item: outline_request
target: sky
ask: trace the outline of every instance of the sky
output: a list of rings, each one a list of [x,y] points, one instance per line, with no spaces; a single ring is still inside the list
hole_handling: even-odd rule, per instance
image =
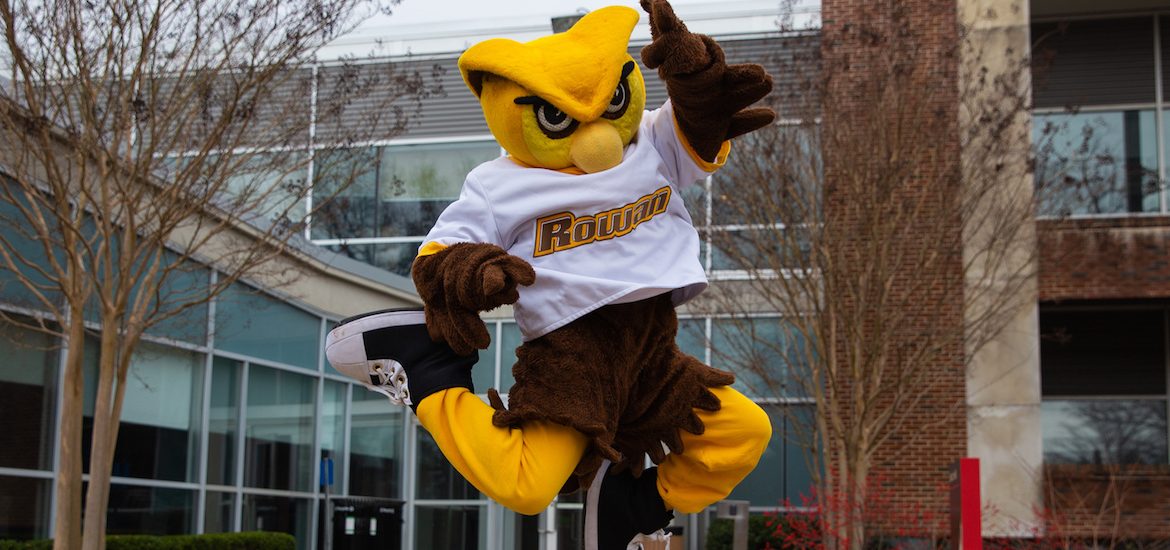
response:
[[[353,33],[337,41],[321,58],[327,58],[336,53],[353,53],[361,55],[374,48],[374,55],[396,55],[456,52],[486,38],[505,37],[523,41],[551,33],[550,18],[593,10],[610,5],[625,5],[642,12],[637,0],[402,0],[389,17],[381,16],[368,21]],[[672,0],[671,5],[693,31],[713,34],[773,32],[777,30],[783,0]],[[819,11],[819,0],[797,0],[792,10],[800,18],[809,18]],[[645,13],[631,39],[635,41],[650,38]]]

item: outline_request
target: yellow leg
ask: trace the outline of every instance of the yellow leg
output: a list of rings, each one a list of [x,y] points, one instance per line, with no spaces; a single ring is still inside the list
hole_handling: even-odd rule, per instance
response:
[[[493,409],[465,388],[452,388],[427,396],[418,406],[416,412],[421,424],[434,438],[443,454],[470,483],[490,498],[518,513],[529,515],[538,514],[548,506],[574,470],[587,445],[587,437],[572,428],[550,422],[532,421],[516,429],[496,427],[492,423]]]
[[[766,413],[757,405],[735,390],[725,386],[710,389],[721,401],[720,411],[696,411],[706,428],[702,435],[682,432],[683,453],[669,455],[659,466],[657,483],[660,494],[668,507],[682,513],[695,513],[724,498],[755,468],[771,437],[771,423]]]

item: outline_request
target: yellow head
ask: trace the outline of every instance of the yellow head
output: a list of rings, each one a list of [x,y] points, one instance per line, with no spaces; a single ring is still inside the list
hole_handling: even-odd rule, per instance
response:
[[[645,104],[644,81],[637,65],[627,51],[629,36],[638,19],[638,13],[630,8],[614,6],[600,9],[586,15],[567,32],[521,43],[505,39],[488,40],[470,48],[459,58],[459,67],[466,83],[479,98],[490,129],[503,148],[515,159],[527,165],[558,170],[575,168],[591,173],[611,168],[621,162],[623,151],[636,134]]]

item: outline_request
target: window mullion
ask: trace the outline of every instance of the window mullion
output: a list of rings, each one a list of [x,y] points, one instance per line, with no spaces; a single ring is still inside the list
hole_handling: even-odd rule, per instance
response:
[[[1155,139],[1160,202],[1160,211],[1165,214],[1168,210],[1168,201],[1166,183],[1165,126],[1165,118],[1163,110],[1163,78],[1162,53],[1160,30],[1160,15],[1155,14],[1153,18],[1155,81],[1155,126],[1156,134]]]

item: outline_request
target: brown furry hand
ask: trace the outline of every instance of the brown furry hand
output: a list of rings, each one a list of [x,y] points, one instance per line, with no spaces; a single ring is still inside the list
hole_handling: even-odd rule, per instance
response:
[[[707,161],[714,161],[723,142],[768,125],[775,119],[775,112],[765,107],[747,108],[766,96],[772,90],[772,79],[759,64],[727,64],[721,47],[710,37],[690,32],[674,13],[667,0],[641,0],[642,7],[650,16],[652,43],[643,48],[641,55],[644,64],[649,68],[657,68],[661,78],[665,81],[679,127],[694,151]]]
[[[477,313],[517,301],[519,297],[517,286],[533,284],[536,275],[528,263],[493,245],[481,243],[459,243],[431,255],[418,257],[411,271],[416,287],[423,299],[428,331],[433,340],[447,342],[458,354],[467,355],[478,349],[487,349],[491,339]]]

